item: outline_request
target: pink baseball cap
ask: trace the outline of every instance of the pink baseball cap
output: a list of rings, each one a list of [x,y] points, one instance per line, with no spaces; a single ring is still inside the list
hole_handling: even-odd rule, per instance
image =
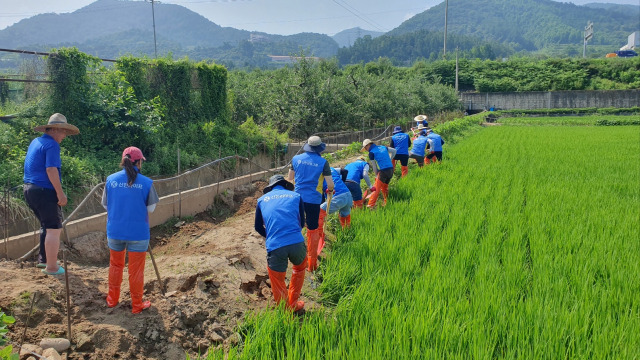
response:
[[[134,162],[141,159],[146,161],[146,159],[143,155],[142,151],[138,148],[133,146],[127,148],[123,151],[122,158],[124,159],[126,155],[129,155],[130,160]]]

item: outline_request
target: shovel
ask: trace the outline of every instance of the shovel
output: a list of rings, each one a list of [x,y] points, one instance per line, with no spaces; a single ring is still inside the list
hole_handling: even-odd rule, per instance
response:
[[[326,236],[326,227],[327,225],[330,208],[333,195],[333,193],[329,193],[327,197],[327,208],[326,213],[327,211],[327,217],[323,225],[323,232],[324,236],[319,239],[318,245],[318,249],[317,254],[320,254],[323,249],[325,245],[325,243],[324,239]]]

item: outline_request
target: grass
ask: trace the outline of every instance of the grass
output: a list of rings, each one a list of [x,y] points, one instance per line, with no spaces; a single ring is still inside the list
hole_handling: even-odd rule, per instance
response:
[[[411,170],[410,175],[392,186],[390,204],[373,212],[357,210],[352,217],[352,229],[337,232],[337,241],[331,245],[331,256],[321,263],[322,284],[319,289],[324,308],[308,312],[301,319],[281,310],[267,310],[249,315],[239,329],[243,342],[225,354],[222,350],[210,351],[208,359],[362,359],[465,358],[582,359],[636,358],[640,352],[640,282],[640,225],[638,221],[640,130],[639,126],[604,127],[550,126],[503,126],[483,128],[454,146],[446,148],[444,163]]]
[[[589,125],[600,126],[623,125],[640,125],[640,115],[631,115],[627,116],[621,115],[587,115],[583,116],[569,116],[547,117],[510,117],[500,118],[497,122],[507,125],[539,125],[556,126],[560,125],[573,126],[580,126]]]

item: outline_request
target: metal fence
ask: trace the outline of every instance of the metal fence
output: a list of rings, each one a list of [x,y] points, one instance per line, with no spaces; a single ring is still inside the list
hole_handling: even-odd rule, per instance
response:
[[[179,194],[172,201],[180,202],[179,209],[183,201],[189,201],[190,196],[188,190],[194,189],[232,179],[267,171],[283,173],[287,172],[292,158],[301,152],[306,141],[301,140],[296,142],[290,142],[284,146],[285,151],[278,151],[278,147],[271,150],[269,155],[266,151],[255,156],[238,154],[219,158],[195,168],[171,177],[154,179],[154,185],[160,197],[175,194]],[[7,245],[8,237],[28,233],[37,233],[40,229],[39,223],[33,214],[26,205],[21,185],[11,188],[5,187],[3,192],[2,211],[2,234],[4,241],[3,256],[8,257]],[[362,131],[329,132],[317,133],[327,145],[328,151],[340,150],[354,142],[359,142],[366,138],[379,141],[391,135],[393,126],[373,128]],[[101,204],[101,199],[105,182],[94,185],[83,199],[65,218],[63,227],[70,221],[104,213],[104,209]],[[34,238],[34,249],[21,258],[29,257],[36,251],[39,245]],[[408,131],[412,124],[408,122],[402,125],[404,131]],[[68,240],[63,236],[63,242]]]

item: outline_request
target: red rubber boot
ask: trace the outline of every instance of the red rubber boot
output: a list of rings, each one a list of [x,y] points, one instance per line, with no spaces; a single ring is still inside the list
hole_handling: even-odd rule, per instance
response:
[[[123,275],[123,271],[125,263],[125,251],[118,251],[110,250],[110,262],[108,280],[108,294],[106,299],[108,307],[112,308],[118,305],[121,291],[121,284]]]
[[[128,252],[129,260],[129,264],[128,268],[129,272],[129,284],[131,296],[132,311],[133,315],[139,313],[143,310],[149,308],[151,305],[150,301],[142,301],[144,289],[144,271],[146,256],[146,252]]]
[[[292,269],[292,274],[289,286],[287,307],[291,310],[295,312],[304,309],[304,302],[298,300],[299,298],[304,281],[305,275],[305,268],[307,267],[307,263],[306,259],[302,263],[298,265],[294,265]]]
[[[408,166],[401,166],[401,177],[404,177],[408,175]]]
[[[379,177],[380,176],[376,177],[375,185],[374,186],[377,190],[370,195],[369,201],[367,207],[371,209],[375,208],[376,203],[380,193],[381,192],[383,183],[382,182],[379,178]]]
[[[386,206],[387,205],[388,193],[388,188],[389,184],[382,184],[381,190],[383,197],[384,201],[382,206]]]
[[[277,272],[269,268],[268,269],[268,273],[271,284],[271,287],[275,303],[278,304],[282,301],[286,301],[287,297],[287,290],[285,282],[285,278],[286,272]],[[306,260],[304,263],[306,264]]]
[[[318,267],[317,262],[317,256],[318,244],[320,236],[320,232],[319,228],[314,230],[307,230],[307,259],[308,265],[307,270],[311,272],[315,271]]]
[[[356,200],[358,201],[353,201],[353,208],[362,208],[363,206],[363,201],[365,200]]]
[[[340,221],[342,229],[346,229],[344,228],[350,227],[351,219],[351,215],[349,215],[345,217],[340,216]]]

